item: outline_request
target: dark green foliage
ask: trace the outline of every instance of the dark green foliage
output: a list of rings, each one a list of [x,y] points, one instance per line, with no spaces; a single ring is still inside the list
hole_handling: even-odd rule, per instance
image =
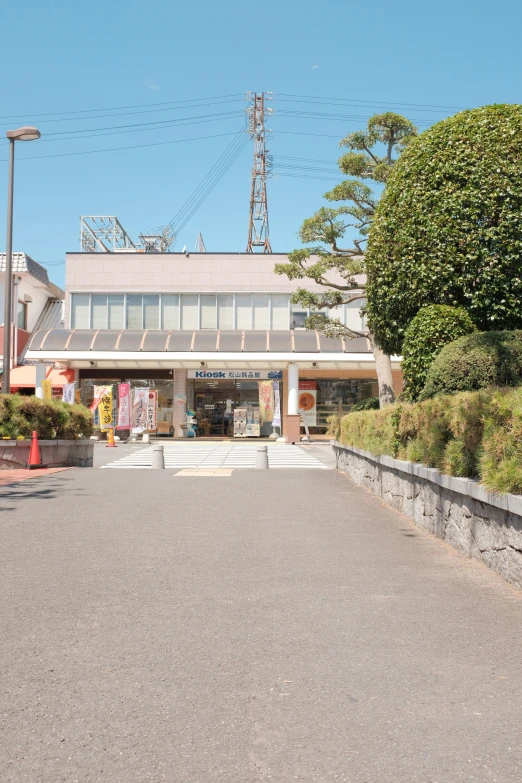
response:
[[[464,309],[442,305],[429,305],[420,309],[407,328],[405,334],[402,353],[403,357],[401,366],[405,384],[404,398],[410,401],[415,401],[425,385],[427,373],[434,359],[444,346],[460,337],[477,331],[470,317]]]
[[[366,259],[369,326],[383,350],[390,353],[400,353],[406,328],[421,307],[428,304],[445,304],[464,307],[480,330],[522,328],[522,106],[502,104],[465,111],[443,121],[411,140],[390,173],[385,191],[378,205],[370,233]]]
[[[354,412],[368,410],[377,410],[380,406],[378,397],[372,397],[354,404],[349,412]]]
[[[378,411],[350,413],[342,417],[339,441],[378,454],[384,454],[425,464],[449,475],[477,478],[491,491],[522,493],[522,387],[514,389],[489,388],[476,392],[467,392],[449,396],[439,396],[421,403],[388,406]]]
[[[458,339],[443,348],[432,364],[427,374],[426,384],[419,398],[427,399],[438,394],[449,394],[461,391],[472,391],[491,386],[517,386],[522,384],[522,330],[495,332],[497,331],[475,333]]]
[[[81,405],[69,405],[58,400],[44,401],[34,396],[30,397],[15,394],[11,395],[0,395],[0,437],[18,438],[18,436],[31,437],[33,431],[37,432],[39,439],[76,439],[81,435],[88,438],[92,433],[92,416],[89,410]]]

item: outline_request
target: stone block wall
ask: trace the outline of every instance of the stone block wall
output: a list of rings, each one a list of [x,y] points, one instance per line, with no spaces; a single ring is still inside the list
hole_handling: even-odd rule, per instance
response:
[[[346,473],[358,484],[371,490],[393,508],[403,513],[420,526],[443,539],[466,556],[480,560],[499,573],[509,582],[522,588],[522,496],[490,493],[476,481],[443,475],[439,471],[421,465],[384,456],[376,456],[365,451],[334,442],[333,446],[338,469]]]
[[[40,440],[39,442],[42,464],[47,467],[93,467],[94,442],[88,439],[79,440]],[[30,440],[0,440],[0,469],[26,469],[28,461],[30,448]]]

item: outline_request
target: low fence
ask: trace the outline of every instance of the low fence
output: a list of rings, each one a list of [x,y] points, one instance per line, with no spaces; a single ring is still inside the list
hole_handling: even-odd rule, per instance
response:
[[[67,440],[39,440],[42,464],[47,467],[93,467],[94,443],[90,439]],[[26,440],[0,440],[0,469],[23,469],[27,467],[31,440]]]
[[[366,451],[333,441],[337,469],[348,474],[356,483],[369,489],[391,506],[409,517],[417,524],[438,536],[469,557],[481,560],[511,583],[522,588],[522,496],[509,494],[497,494],[489,492],[477,482],[466,478],[454,478],[420,464],[372,454]]]

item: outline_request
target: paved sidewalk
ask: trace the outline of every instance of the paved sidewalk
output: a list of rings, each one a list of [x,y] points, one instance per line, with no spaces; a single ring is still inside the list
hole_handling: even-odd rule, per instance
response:
[[[175,477],[174,471],[83,470],[70,471],[0,489],[2,544],[0,639],[2,661],[0,778],[3,783],[140,783],[256,783],[263,780],[278,783],[519,783],[522,778],[522,675],[522,595],[480,564],[465,559],[333,470],[234,471],[230,477]]]

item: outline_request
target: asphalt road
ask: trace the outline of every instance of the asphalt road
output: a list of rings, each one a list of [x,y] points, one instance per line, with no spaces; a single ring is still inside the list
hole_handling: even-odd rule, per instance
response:
[[[117,782],[228,783],[345,781],[351,783],[519,783],[522,778],[522,595],[480,564],[467,560],[334,471],[235,471],[231,477],[181,478],[167,471],[81,469],[0,488],[1,552],[1,674],[0,779],[3,783]]]

